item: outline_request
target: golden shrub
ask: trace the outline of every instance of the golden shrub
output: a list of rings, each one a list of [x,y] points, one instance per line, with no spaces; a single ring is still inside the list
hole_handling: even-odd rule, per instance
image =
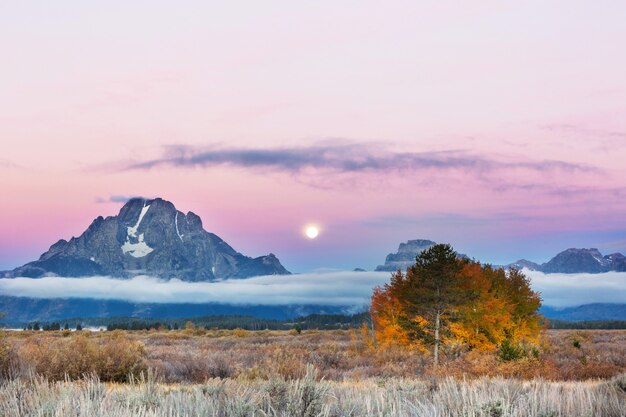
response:
[[[0,378],[5,378],[10,374],[11,368],[14,361],[14,353],[11,344],[0,334]]]
[[[243,338],[243,337],[247,337],[249,336],[249,332],[247,330],[239,328],[237,328],[233,330],[232,334],[236,337]]]
[[[122,382],[127,381],[130,375],[137,375],[147,370],[144,347],[140,342],[127,340],[123,334],[115,334],[111,337],[101,338],[91,338],[84,334],[78,334],[71,337],[63,338],[41,337],[30,339],[19,348],[19,356],[39,374],[51,380],[78,379],[91,375],[97,375],[102,381],[109,381]]]

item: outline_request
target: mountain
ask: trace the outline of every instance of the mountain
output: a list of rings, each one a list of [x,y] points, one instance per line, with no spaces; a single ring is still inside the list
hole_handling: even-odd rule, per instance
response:
[[[522,259],[514,263],[507,265],[506,268],[525,268],[546,273],[601,273],[613,271],[622,272],[626,271],[626,256],[619,253],[603,256],[598,249],[594,248],[586,249],[581,249],[571,248],[559,253],[547,262],[540,265],[536,263]]]
[[[393,272],[399,269],[403,271],[414,264],[418,254],[436,244],[436,242],[429,240],[418,239],[416,240],[410,240],[405,243],[400,243],[397,253],[391,253],[387,255],[384,264],[376,267],[375,271],[388,271]]]
[[[570,248],[558,254],[549,261],[541,266],[542,271],[548,273],[576,273],[580,272],[599,273],[608,271],[610,266],[610,262],[602,256],[602,255],[596,248],[586,249],[578,249]]]
[[[600,273],[613,271],[626,272],[626,256],[620,253],[615,253],[604,256],[596,248],[582,249],[571,248],[561,252],[545,263],[539,264],[525,259],[521,259],[513,263],[503,266],[493,265],[496,267],[526,269],[548,273]],[[415,258],[423,251],[436,244],[433,240],[415,239],[400,244],[397,252],[388,254],[383,265],[377,266],[375,270],[393,272],[399,270],[405,270],[415,263]],[[466,254],[459,254],[459,257],[468,258]]]
[[[124,278],[145,274],[167,279],[178,278],[187,281],[211,281],[230,278],[243,278],[260,275],[290,274],[273,254],[254,258],[246,256],[236,251],[218,236],[203,229],[200,217],[192,212],[186,214],[177,210],[171,202],[159,198],[151,199],[134,198],[128,201],[116,216],[97,217],[81,236],[56,242],[37,260],[16,268],[10,275],[36,278],[48,275],[79,277],[102,275]]]
[[[542,306],[539,312],[549,319],[568,321],[612,320],[626,320],[626,304],[596,303],[564,308],[560,309],[548,306]]]
[[[434,241],[422,239],[417,239],[415,240],[410,240],[405,243],[400,244],[397,252],[389,254],[386,257],[384,265],[380,265],[375,268],[375,271],[381,271],[394,272],[401,269],[403,271],[415,264],[415,259],[420,253],[436,244]],[[470,259],[467,255],[461,253],[457,253],[457,257],[465,259]]]
[[[620,253],[614,253],[603,257],[608,260],[612,271],[622,272],[626,272],[626,256]]]
[[[513,263],[506,266],[506,269],[516,268],[517,269],[521,269],[525,268],[531,270],[540,270],[541,266],[541,265],[538,264],[524,259],[521,259]]]

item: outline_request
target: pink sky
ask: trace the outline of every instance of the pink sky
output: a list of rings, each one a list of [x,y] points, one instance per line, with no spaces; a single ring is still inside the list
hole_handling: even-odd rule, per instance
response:
[[[359,1],[276,2],[272,1],[190,2],[175,8],[168,2],[65,2],[61,5],[26,1],[0,4],[0,43],[3,63],[0,76],[0,269],[11,268],[37,257],[58,239],[80,234],[95,216],[116,214],[122,203],[108,201],[113,196],[159,196],[171,200],[180,210],[198,212],[207,228],[244,253],[255,256],[274,251],[288,269],[374,267],[402,241],[421,237],[451,243],[461,251],[486,261],[509,262],[523,256],[541,262],[568,246],[598,247],[605,252],[626,251],[626,36],[626,4],[618,2],[596,4],[580,1],[476,2],[472,4]],[[308,155],[321,147],[332,153],[331,161],[255,164],[228,159],[234,154],[274,151],[283,156]],[[318,222],[324,230],[316,241],[303,240],[301,229],[308,222]],[[175,165],[167,146],[187,145],[183,166]],[[191,158],[208,153],[217,154],[223,163],[193,164]],[[381,168],[345,169],[370,157]],[[384,161],[432,161],[430,165],[415,162],[393,170]],[[161,161],[150,169],[126,169],[150,161]]]

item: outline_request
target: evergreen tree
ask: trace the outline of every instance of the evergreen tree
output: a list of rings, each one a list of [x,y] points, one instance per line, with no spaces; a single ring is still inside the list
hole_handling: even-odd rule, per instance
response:
[[[440,244],[431,247],[418,256],[414,265],[399,282],[399,293],[403,301],[404,310],[409,319],[404,325],[413,328],[418,334],[425,329],[427,334],[432,336],[434,363],[436,367],[439,362],[439,353],[442,336],[442,328],[446,329],[449,321],[457,308],[471,297],[470,291],[463,287],[460,273],[466,261],[459,259],[457,254],[450,245]]]

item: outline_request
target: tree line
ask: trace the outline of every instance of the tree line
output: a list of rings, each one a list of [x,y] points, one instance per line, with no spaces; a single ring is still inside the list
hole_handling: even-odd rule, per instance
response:
[[[65,323],[63,327],[59,322],[42,322],[44,323],[36,322],[32,322],[27,324],[23,329],[26,330],[41,331],[39,330],[48,331],[71,330],[76,330],[80,331],[83,329],[81,323],[77,323],[74,327],[70,327],[69,323]]]
[[[626,320],[599,320],[577,321],[576,322],[557,320],[549,320],[548,324],[550,329],[590,329],[621,330],[626,329]]]
[[[187,322],[191,322],[197,328],[231,330],[235,329],[254,330],[289,330],[294,329],[307,330],[314,329],[325,330],[348,329],[360,327],[364,321],[369,321],[369,311],[352,315],[330,314],[313,314],[286,320],[266,319],[249,316],[239,316],[227,315],[169,319],[165,318],[143,319],[126,317],[108,318],[78,318],[68,319],[63,326],[60,322],[31,322],[24,326],[24,330],[71,330],[76,329],[81,330],[86,325],[104,328],[110,331],[119,330],[139,331],[144,330],[176,330],[183,329]],[[68,323],[79,323],[72,327]]]

